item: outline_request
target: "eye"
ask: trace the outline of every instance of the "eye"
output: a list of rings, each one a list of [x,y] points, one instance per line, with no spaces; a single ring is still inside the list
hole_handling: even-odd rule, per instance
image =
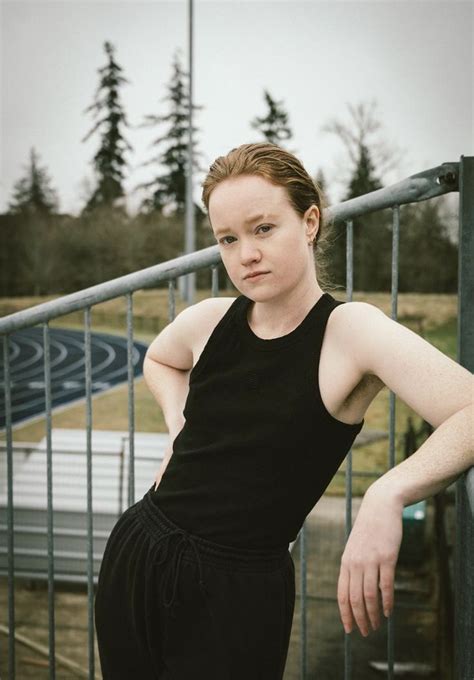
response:
[[[231,239],[235,237],[229,236],[225,236],[219,240],[219,244],[220,243],[224,245],[228,245],[229,243],[225,240],[227,239]]]
[[[257,231],[261,229],[270,230],[273,228],[271,225],[260,225],[257,229]],[[263,233],[268,233],[268,231],[264,231]]]

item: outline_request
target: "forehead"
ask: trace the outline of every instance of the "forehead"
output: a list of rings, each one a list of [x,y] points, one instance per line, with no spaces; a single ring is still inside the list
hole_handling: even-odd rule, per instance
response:
[[[209,214],[212,225],[224,226],[228,223],[235,225],[236,223],[245,225],[253,218],[259,215],[272,215],[288,210],[290,206],[285,188],[274,184],[265,178],[258,176],[243,175],[238,177],[229,178],[219,183],[211,193],[209,201]]]

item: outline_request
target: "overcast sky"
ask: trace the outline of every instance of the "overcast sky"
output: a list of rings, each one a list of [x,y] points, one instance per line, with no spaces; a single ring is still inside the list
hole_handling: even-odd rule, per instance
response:
[[[326,175],[330,200],[337,201],[342,190],[344,146],[335,136],[321,131],[322,126],[335,118],[350,122],[349,105],[376,100],[376,113],[382,124],[381,138],[400,152],[402,160],[397,169],[382,178],[387,183],[473,152],[473,3],[453,0],[448,2],[414,1],[280,1],[194,0],[194,103],[205,107],[196,114],[197,140],[205,169],[219,155],[244,142],[262,140],[250,125],[251,118],[265,114],[263,89],[284,103],[295,136],[285,145],[296,153],[312,176],[321,167]],[[130,2],[61,0],[53,2],[15,0],[1,2],[1,161],[0,212],[6,210],[14,182],[24,175],[30,148],[34,145],[59,195],[61,211],[77,214],[84,203],[82,184],[86,177],[93,181],[91,162],[99,144],[97,135],[82,143],[94,120],[83,111],[92,103],[98,82],[98,69],[105,65],[104,41],[109,40],[116,47],[116,59],[130,83],[122,88],[121,97],[130,125],[140,124],[146,114],[166,114],[165,96],[176,48],[181,48],[183,67],[187,69],[187,0]],[[148,145],[167,129],[163,127],[123,130],[134,151],[125,155],[130,166],[124,188],[128,190],[153,177],[153,169],[137,167],[156,153]],[[199,202],[203,176],[196,176],[195,197]],[[138,198],[132,199],[129,205],[133,212]]]

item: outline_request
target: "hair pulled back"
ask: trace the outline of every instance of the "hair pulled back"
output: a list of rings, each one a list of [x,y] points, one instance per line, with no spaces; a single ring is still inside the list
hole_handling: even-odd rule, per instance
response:
[[[327,273],[327,262],[325,254],[325,248],[328,242],[325,216],[326,200],[321,187],[307,172],[300,161],[291,153],[273,143],[263,142],[259,143],[247,143],[234,148],[224,156],[219,156],[211,165],[202,186],[202,202],[209,213],[209,202],[211,193],[218,184],[226,179],[243,175],[258,175],[285,189],[290,203],[296,213],[302,217],[311,205],[316,205],[320,211],[319,228],[313,243],[313,250],[319,286],[324,289],[332,288]]]

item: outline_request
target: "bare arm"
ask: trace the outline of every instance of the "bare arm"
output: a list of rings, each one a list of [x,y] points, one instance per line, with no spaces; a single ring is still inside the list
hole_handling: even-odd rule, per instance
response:
[[[362,372],[375,374],[400,398],[436,429],[415,453],[389,471],[371,486],[381,488],[381,495],[389,493],[399,498],[404,506],[411,504],[437,493],[453,481],[463,472],[474,464],[473,424],[474,402],[474,375],[414,332],[387,317],[382,311],[371,305],[357,303],[364,307],[354,310],[354,322],[363,330],[356,343],[357,361]]]
[[[377,375],[391,390],[436,429],[416,452],[387,472],[370,486],[364,497],[342,556],[338,588],[338,601],[344,627],[349,633],[355,620],[364,636],[369,632],[369,620],[374,630],[379,624],[379,588],[381,592],[384,613],[388,616],[393,608],[393,589],[395,569],[402,537],[402,513],[405,506],[437,493],[458,478],[462,472],[474,465],[473,420],[474,377],[471,373],[415,333],[387,317],[378,309],[365,303],[354,303],[344,331],[348,335],[339,339],[348,348],[351,340],[357,362],[362,373]]]
[[[177,435],[181,430],[185,421],[183,410],[189,390],[189,377],[193,364],[193,355],[192,348],[193,340],[192,321],[195,320],[198,305],[194,305],[185,309],[171,322],[166,326],[150,345],[145,356],[143,368],[144,378],[150,391],[161,408],[170,436],[170,442],[156,477],[156,489],[172,455],[172,444]]]
[[[167,428],[170,436],[170,444],[167,449],[156,477],[156,488],[159,483],[172,455],[172,443],[182,428],[185,422],[183,411],[189,389],[189,378],[190,370],[182,370],[157,362],[146,354],[143,369],[145,381],[150,391],[162,409]]]

